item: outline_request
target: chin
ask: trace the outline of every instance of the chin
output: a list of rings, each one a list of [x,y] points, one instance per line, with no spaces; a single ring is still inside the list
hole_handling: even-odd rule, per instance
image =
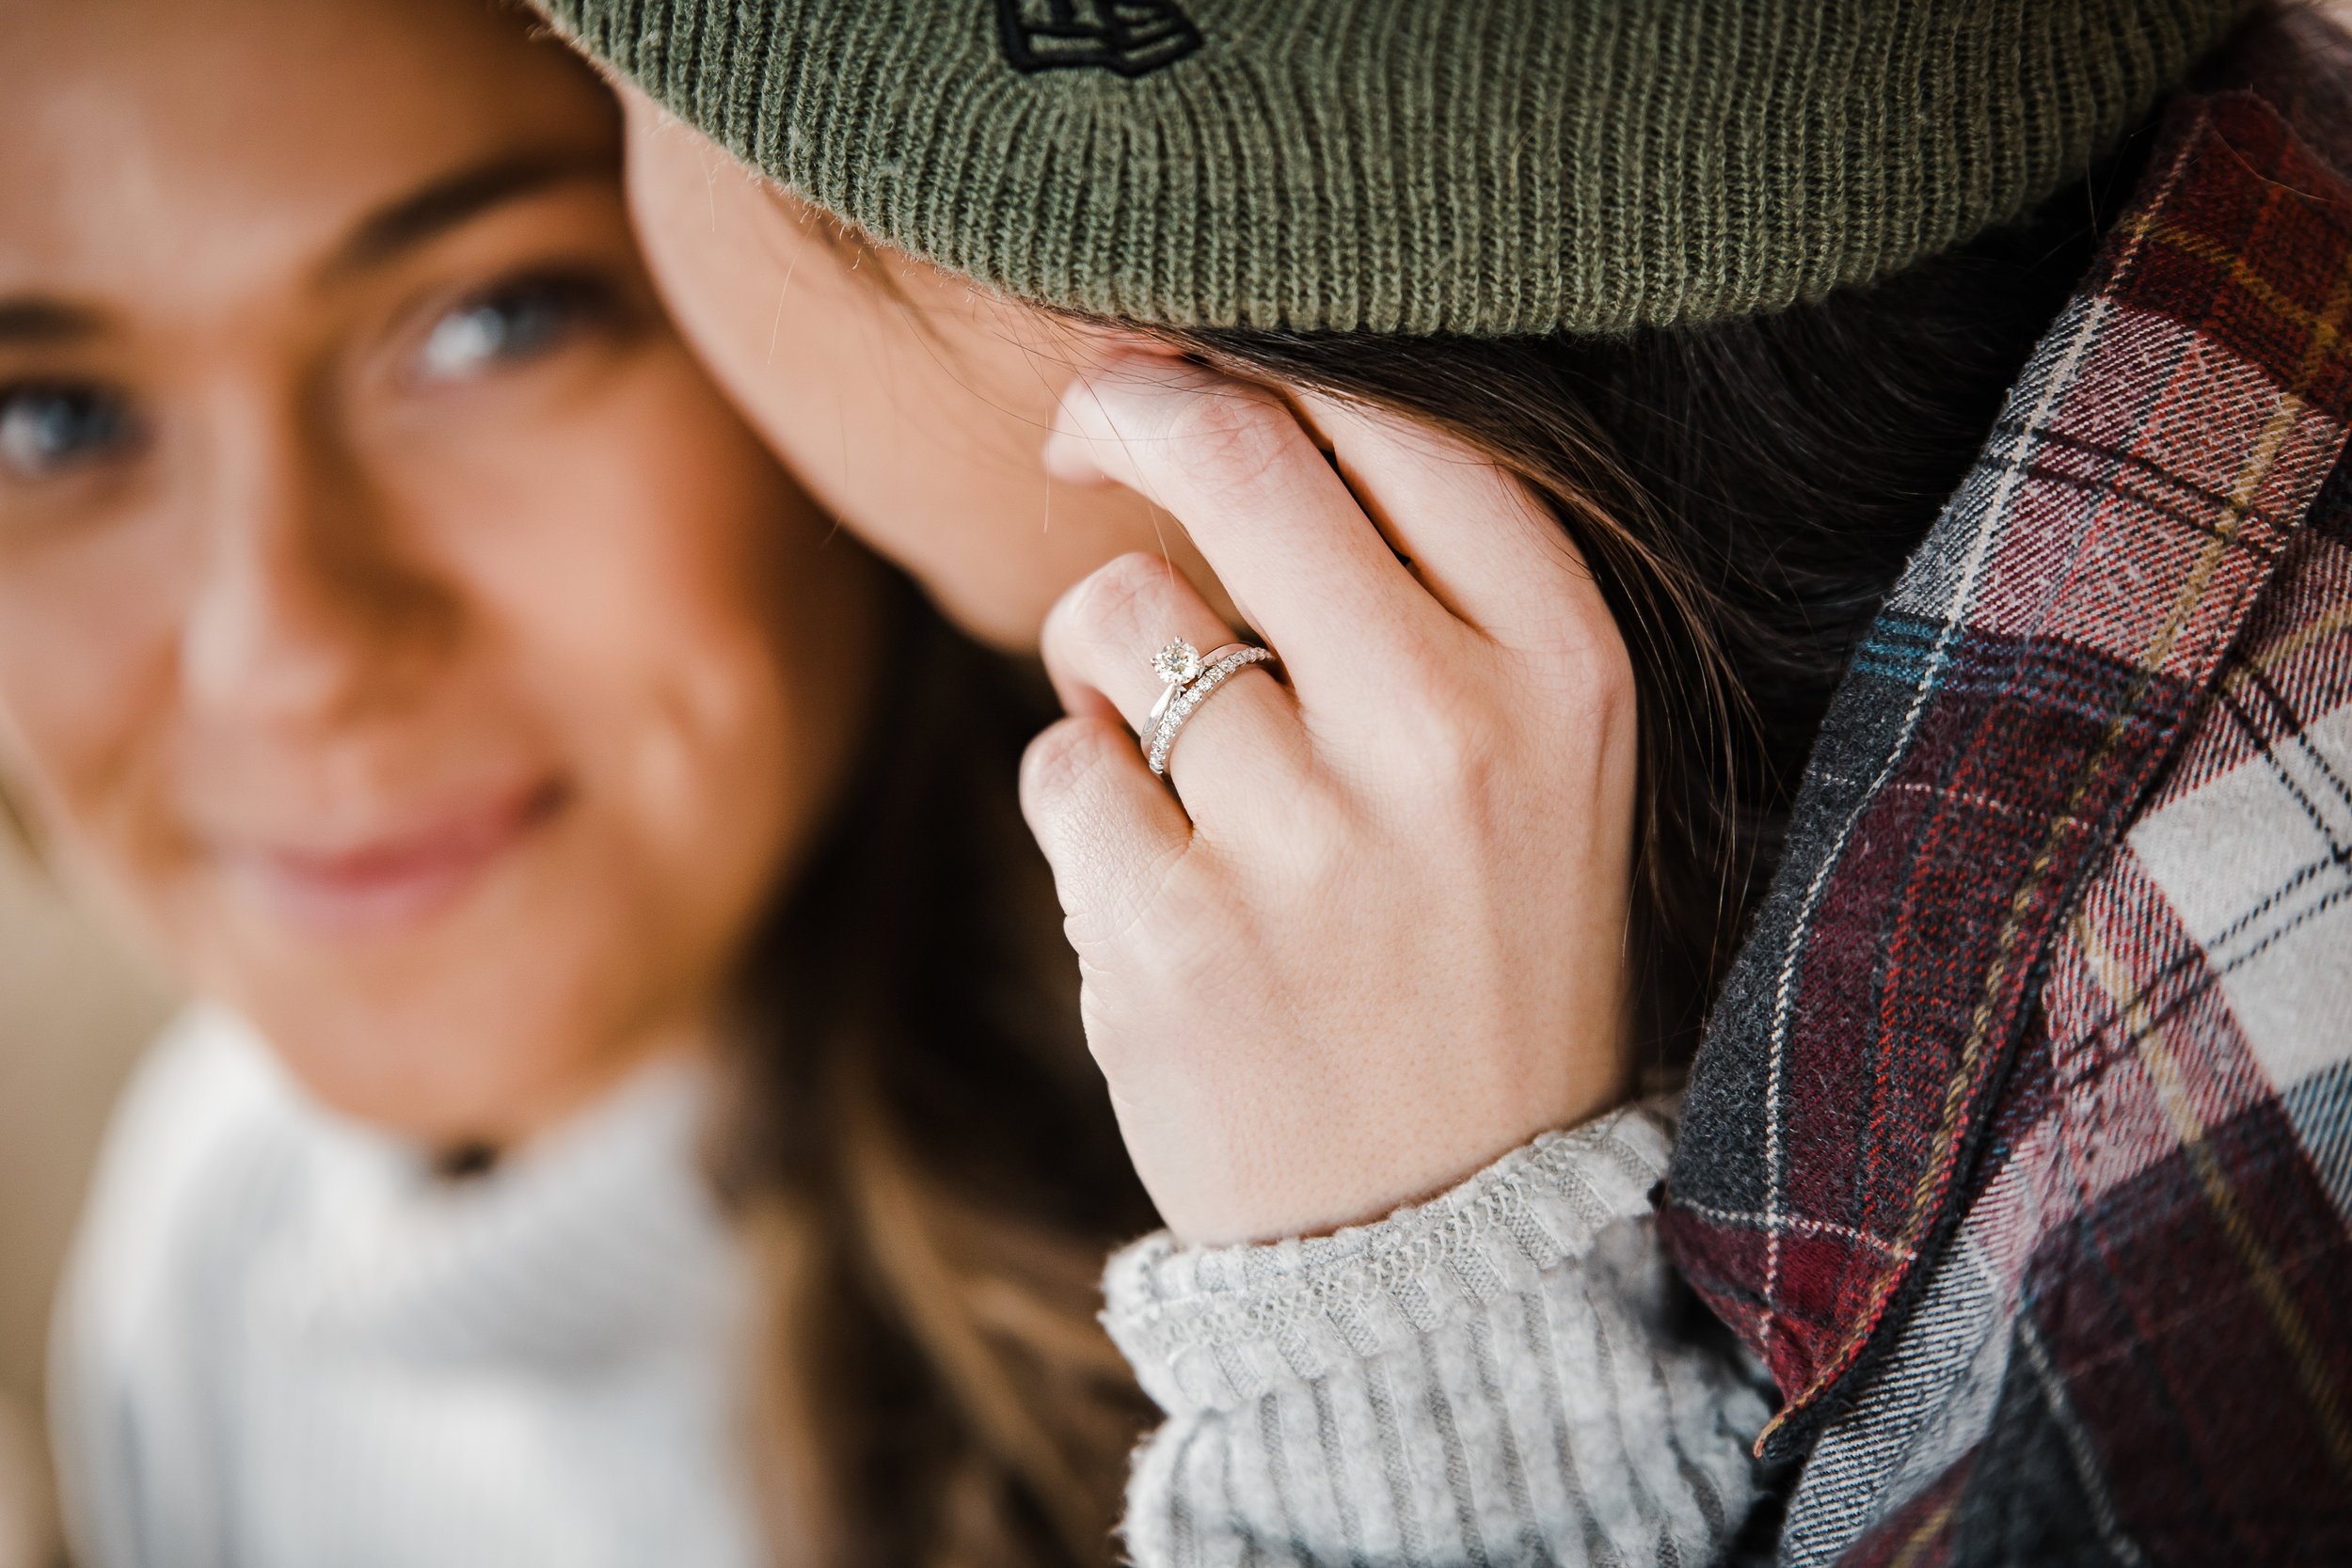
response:
[[[909,567],[933,607],[961,633],[997,652],[1017,657],[1032,657],[1037,653],[1044,619],[1059,591],[1034,599],[1025,585],[972,584],[963,579],[933,577]]]
[[[263,1032],[298,1082],[318,1101],[353,1120],[430,1146],[481,1141],[501,1146],[518,1141],[559,1115],[561,1073],[540,1061],[528,1041],[474,1039],[444,1031],[421,1047],[420,1037],[362,1025],[336,1037],[331,1029],[273,1031],[263,1025]]]
[[[388,975],[382,967],[318,963],[236,988],[246,1000],[227,999],[263,1037],[309,1095],[344,1116],[394,1134],[434,1144],[472,1141],[511,1144],[562,1116],[584,1098],[581,1085],[595,1083],[603,1042],[616,1031],[601,1025],[605,1009],[587,968],[485,962],[479,950],[469,958],[427,958],[406,976]]]

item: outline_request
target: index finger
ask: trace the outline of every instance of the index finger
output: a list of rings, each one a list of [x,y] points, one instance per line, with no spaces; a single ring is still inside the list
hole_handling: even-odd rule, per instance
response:
[[[1246,615],[1280,656],[1303,704],[1312,706],[1316,693],[1374,683],[1386,660],[1414,650],[1447,616],[1406,569],[1293,412],[1273,392],[1174,361],[1134,354],[1077,381],[1063,396],[1047,460],[1062,477],[1100,476],[1126,484],[1171,513],[1183,524]]]

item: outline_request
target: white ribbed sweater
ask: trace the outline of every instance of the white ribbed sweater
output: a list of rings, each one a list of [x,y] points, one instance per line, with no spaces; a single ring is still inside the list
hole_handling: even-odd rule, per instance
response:
[[[52,1398],[77,1553],[88,1568],[750,1568],[758,1556],[734,1418],[744,1273],[695,1164],[706,1085],[686,1064],[662,1063],[486,1177],[455,1182],[433,1177],[405,1148],[313,1107],[248,1033],[217,1014],[193,1013],[160,1040],[116,1117],[58,1318]]]

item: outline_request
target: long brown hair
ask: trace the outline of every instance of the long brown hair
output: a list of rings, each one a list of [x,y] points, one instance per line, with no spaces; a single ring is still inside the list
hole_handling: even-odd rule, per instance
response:
[[[760,1451],[784,1560],[854,1564],[1022,1564],[1104,1561],[1126,1456],[1150,1411],[1093,1316],[1104,1251],[1153,1224],[1077,1025],[1075,966],[1062,943],[1051,879],[1020,818],[1012,785],[1022,747],[1054,714],[1041,676],[966,642],[902,584],[889,620],[890,651],[876,725],[842,817],[756,945],[752,959],[740,1114],[721,1171],[751,1237],[769,1307]]]
[[[1127,1452],[1150,1414],[1093,1318],[1103,1251],[1152,1223],[1075,1022],[1076,967],[1060,944],[1050,886],[1012,801],[1017,752],[1051,713],[1036,677],[966,645],[909,593],[898,608],[894,668],[859,786],[822,859],[777,913],[753,961],[744,1113],[727,1172],[765,1266],[773,1305],[765,1447],[787,1558],[850,1564],[1082,1564],[1107,1562]],[[1213,366],[1279,386],[1314,388],[1403,413],[1460,436],[1541,493],[1593,563],[1632,647],[1641,700],[1644,779],[1635,938],[1645,1052],[1665,1072],[1687,1059],[1754,894],[1772,865],[1799,770],[1851,646],[1982,443],[2026,357],[2078,278],[2135,174],[2145,135],[2024,221],[1881,283],[1764,317],[1612,339],[1407,339],[1237,330],[1159,333]]]

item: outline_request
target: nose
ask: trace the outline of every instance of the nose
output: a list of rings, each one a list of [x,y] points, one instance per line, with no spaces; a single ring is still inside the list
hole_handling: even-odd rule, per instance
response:
[[[202,563],[183,629],[182,678],[191,699],[208,710],[260,721],[333,723],[408,697],[452,631],[451,598],[405,553],[398,515],[338,435],[322,399],[298,393],[224,403],[208,421]]]

